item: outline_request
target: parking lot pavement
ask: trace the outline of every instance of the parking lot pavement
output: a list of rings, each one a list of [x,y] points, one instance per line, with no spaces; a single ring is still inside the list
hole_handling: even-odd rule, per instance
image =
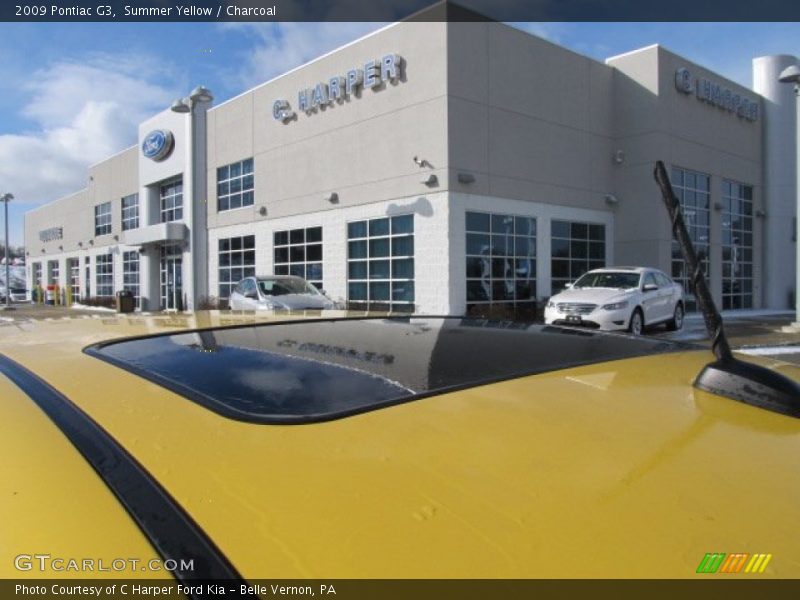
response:
[[[794,319],[794,313],[774,314],[747,314],[723,315],[724,328],[730,344],[734,350],[741,349],[746,353],[753,355],[758,354],[800,365],[800,334],[783,332],[782,327],[790,324]],[[706,331],[704,322],[700,316],[693,315],[686,318],[683,329],[677,332],[668,332],[662,327],[648,331],[648,335],[709,346],[711,345]]]
[[[108,311],[92,310],[87,310],[62,306],[55,306],[40,304],[18,303],[12,305],[12,310],[8,311],[4,310],[0,311],[0,322],[6,322],[32,320],[54,320],[66,318],[77,318],[97,316],[97,317],[106,316],[113,313]]]
[[[782,332],[781,328],[794,321],[794,313],[738,313],[723,315],[725,328],[732,349],[741,349],[750,354],[758,354],[800,365],[800,334]],[[110,311],[79,309],[65,307],[34,304],[15,304],[12,311],[0,311],[0,325],[27,320],[59,320],[67,318],[101,318],[116,314]],[[686,318],[683,329],[677,332],[668,332],[663,325],[647,330],[647,336],[683,341],[710,346],[704,323],[700,315],[693,315]]]

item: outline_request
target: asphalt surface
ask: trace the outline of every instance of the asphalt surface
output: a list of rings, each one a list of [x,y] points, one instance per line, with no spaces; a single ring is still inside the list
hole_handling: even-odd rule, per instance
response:
[[[789,325],[794,319],[794,314],[789,312],[777,314],[756,313],[749,315],[736,314],[724,316],[724,326],[732,349],[743,349],[748,352],[768,353],[769,357],[800,365],[800,333],[791,333],[782,331],[783,327]],[[112,316],[114,313],[107,311],[76,309],[59,306],[16,304],[11,311],[0,310],[0,325],[4,322],[32,320],[56,320],[66,318],[96,318]],[[645,333],[649,336],[690,342],[710,347],[710,343],[703,320],[698,316],[694,315],[686,318],[683,329],[677,332],[667,332],[664,326],[653,327]]]
[[[724,328],[732,349],[742,349],[746,352],[756,353],[756,349],[769,349],[769,357],[800,365],[800,333],[785,332],[781,329],[794,321],[794,313],[782,313],[782,314],[743,316],[723,316]],[[695,343],[710,347],[711,343],[706,331],[705,324],[701,317],[693,315],[687,318],[681,331],[668,333],[663,326],[648,330],[647,335]],[[787,352],[780,352],[781,348],[785,348]]]

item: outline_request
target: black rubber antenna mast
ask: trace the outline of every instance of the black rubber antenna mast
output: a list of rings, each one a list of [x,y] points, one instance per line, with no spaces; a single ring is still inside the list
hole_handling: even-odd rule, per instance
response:
[[[674,193],[663,162],[656,161],[654,176],[661,190],[663,200],[671,219],[673,233],[689,272],[695,296],[702,312],[716,361],[706,365],[694,381],[694,386],[702,390],[749,404],[791,416],[800,417],[800,385],[779,373],[758,365],[740,360],[734,357],[724,332],[723,320],[712,298],[701,266],[686,227],[679,201]]]

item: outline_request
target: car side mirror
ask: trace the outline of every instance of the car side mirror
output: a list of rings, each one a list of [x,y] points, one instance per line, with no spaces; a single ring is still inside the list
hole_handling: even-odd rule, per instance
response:
[[[565,286],[566,289],[570,289],[572,288],[574,284],[572,283],[566,283]]]
[[[657,285],[655,284],[646,284],[642,287],[644,292],[648,292],[655,291],[659,289]]]

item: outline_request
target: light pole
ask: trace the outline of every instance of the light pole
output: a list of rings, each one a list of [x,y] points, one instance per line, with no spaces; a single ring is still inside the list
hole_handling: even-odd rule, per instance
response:
[[[10,193],[3,193],[0,197],[0,201],[4,202],[5,232],[5,251],[4,255],[5,261],[5,309],[7,310],[11,309],[10,302],[11,291],[10,278],[10,263],[9,240],[8,215],[8,203],[15,197]]]
[[[793,330],[800,330],[800,66],[795,64],[788,67],[781,72],[779,76],[779,81],[783,83],[790,83],[794,85],[794,90],[796,98],[796,109],[797,113],[796,128],[795,126],[797,139],[795,152],[796,164],[796,200],[795,223],[796,276],[795,283],[795,321],[792,325]]]
[[[189,197],[189,209],[184,208],[184,217],[188,216],[188,220],[191,227],[189,245],[191,256],[189,268],[190,277],[189,288],[189,297],[185,306],[181,301],[182,310],[196,310],[196,304],[199,299],[198,289],[207,294],[206,271],[208,252],[208,244],[206,232],[206,209],[204,204],[195,204],[195,198],[199,198],[201,194],[205,194],[205,172],[206,158],[204,141],[198,142],[205,139],[206,110],[213,100],[213,95],[209,89],[203,86],[196,86],[187,98],[176,99],[170,107],[171,112],[189,115],[189,121],[187,141],[188,148],[184,176],[184,193]],[[198,127],[201,131],[198,136]],[[199,161],[200,165],[195,164]]]

